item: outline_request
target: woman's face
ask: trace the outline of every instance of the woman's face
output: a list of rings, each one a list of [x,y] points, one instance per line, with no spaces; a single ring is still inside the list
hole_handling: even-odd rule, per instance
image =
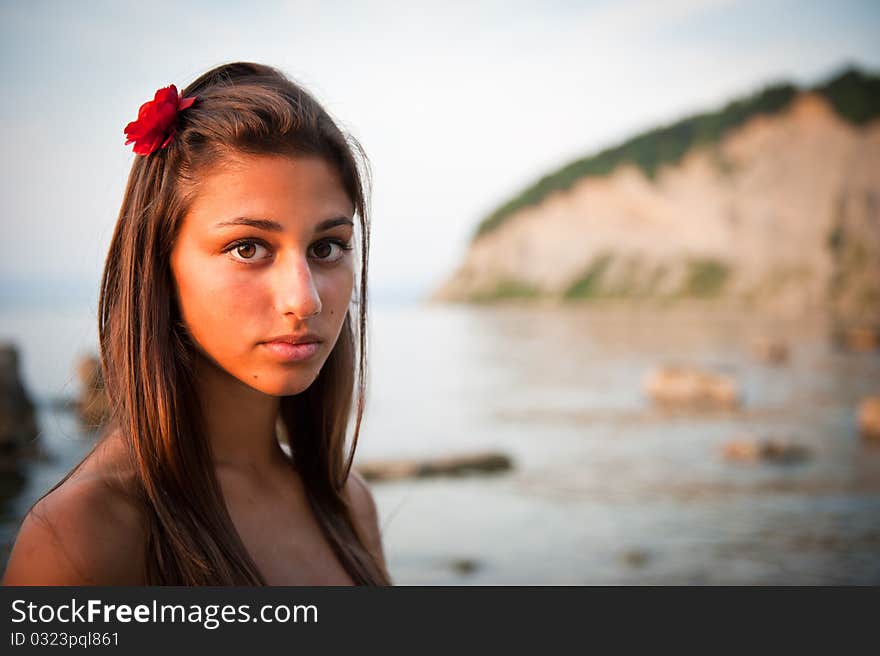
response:
[[[198,350],[230,375],[264,393],[277,396],[299,394],[313,383],[337,340],[350,303],[355,278],[352,249],[354,205],[342,186],[335,170],[321,158],[240,155],[201,177],[189,212],[184,217],[171,254],[172,273],[184,322]],[[297,341],[314,342],[310,345],[292,346]]]

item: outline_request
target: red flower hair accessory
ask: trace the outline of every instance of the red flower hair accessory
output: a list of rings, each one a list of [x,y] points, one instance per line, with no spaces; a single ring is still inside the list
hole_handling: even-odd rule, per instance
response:
[[[176,130],[175,120],[178,112],[188,108],[195,102],[196,96],[181,99],[174,84],[156,91],[154,99],[145,103],[140,107],[137,120],[129,123],[124,130],[127,137],[125,145],[134,143],[133,151],[138,154],[146,156],[170,143]]]

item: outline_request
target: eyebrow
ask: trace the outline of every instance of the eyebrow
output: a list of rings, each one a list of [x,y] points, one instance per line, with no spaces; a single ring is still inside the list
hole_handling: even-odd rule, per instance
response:
[[[282,232],[284,229],[281,224],[270,220],[245,217],[237,217],[230,220],[221,222],[216,224],[214,228],[243,225],[271,232]],[[323,221],[316,226],[316,232],[320,232],[328,230],[339,225],[347,225],[354,226],[352,220],[342,216],[329,219]]]

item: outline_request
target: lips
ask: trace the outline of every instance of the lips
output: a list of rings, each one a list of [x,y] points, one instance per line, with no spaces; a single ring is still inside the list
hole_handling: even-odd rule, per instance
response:
[[[312,357],[318,352],[320,345],[317,341],[301,343],[293,343],[285,341],[269,341],[261,344],[272,356],[284,362],[297,362],[304,361]]]
[[[278,335],[265,340],[266,343],[275,342],[282,342],[294,344],[301,344],[313,342],[320,342],[322,341],[320,337],[314,333],[308,332],[303,333],[294,333]]]

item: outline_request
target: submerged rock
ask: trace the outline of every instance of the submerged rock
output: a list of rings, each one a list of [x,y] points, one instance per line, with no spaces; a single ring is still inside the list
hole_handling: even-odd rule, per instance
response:
[[[751,463],[766,462],[776,464],[788,464],[805,461],[810,457],[810,451],[806,446],[787,441],[783,441],[775,439],[757,440],[749,436],[743,436],[727,442],[723,447],[723,457],[730,461],[745,463]]]
[[[2,344],[0,348],[0,463],[7,464],[15,463],[19,458],[37,456],[40,452],[37,440],[39,432],[36,421],[34,405],[24,387],[20,377],[18,352],[16,347],[10,344]]]
[[[474,573],[479,567],[478,561],[468,558],[460,558],[453,560],[450,564],[451,567],[456,573],[465,575]]]
[[[650,559],[650,555],[649,552],[643,549],[635,548],[623,552],[620,557],[621,561],[628,566],[634,568],[641,568],[647,565]]]
[[[849,351],[866,353],[876,350],[880,347],[880,329],[869,326],[854,326],[839,330],[835,336],[835,340],[841,346]]]
[[[867,439],[876,440],[880,440],[880,396],[872,396],[866,398],[860,403],[858,411],[858,418],[860,434]]]
[[[459,475],[471,473],[485,473],[509,470],[512,466],[510,458],[503,454],[491,452],[462,455],[441,458],[414,460],[389,460],[368,462],[359,465],[356,469],[368,480],[392,480],[408,478],[419,478],[443,475]]]
[[[780,365],[789,361],[789,350],[787,344],[780,340],[776,340],[765,338],[755,340],[752,345],[752,350],[755,357],[759,360],[766,363],[774,365]]]
[[[673,365],[665,365],[647,375],[643,382],[645,392],[656,405],[666,408],[677,408],[703,410],[708,409],[719,409],[730,410],[738,408],[740,404],[740,395],[738,386],[735,380],[728,376],[692,367]]]

